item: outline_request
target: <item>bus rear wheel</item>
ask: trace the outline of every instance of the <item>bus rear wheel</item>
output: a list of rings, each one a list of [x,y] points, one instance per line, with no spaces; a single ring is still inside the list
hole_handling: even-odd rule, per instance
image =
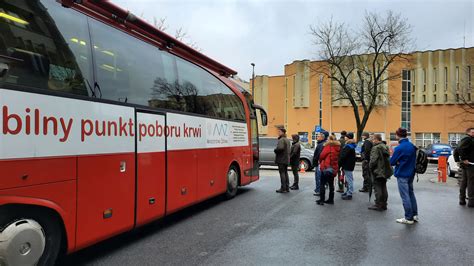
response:
[[[226,199],[230,199],[236,196],[238,188],[239,179],[239,175],[237,167],[235,165],[231,165],[227,173],[226,179],[227,181],[227,189],[225,195]]]
[[[61,237],[62,235],[60,226],[57,220],[49,212],[41,213],[37,209],[21,208],[21,211],[8,208],[0,211],[0,265],[54,265],[59,253],[61,245]]]

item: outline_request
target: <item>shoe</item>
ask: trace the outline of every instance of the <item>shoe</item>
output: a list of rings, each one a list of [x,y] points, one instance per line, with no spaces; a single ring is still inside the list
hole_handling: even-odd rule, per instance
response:
[[[474,208],[474,203],[469,202],[467,205],[467,207],[472,208]]]
[[[398,223],[410,225],[414,224],[414,221],[412,220],[408,220],[404,218],[399,218],[401,219],[396,219],[397,224]]]
[[[352,200],[352,195],[346,195],[348,194],[344,195],[341,197],[343,201],[344,200]]]
[[[289,188],[292,190],[299,190],[299,186],[297,185],[293,185]]]
[[[332,200],[327,200],[325,201],[324,202],[324,203],[329,204],[334,204],[334,201]]]
[[[370,210],[381,211],[383,211],[383,208],[376,205],[374,205],[367,208]]]
[[[318,200],[317,199],[316,204],[320,205],[324,205],[324,201],[322,200]]]
[[[413,218],[414,223],[415,222],[419,222],[419,220],[418,215],[414,215]]]
[[[280,189],[276,190],[276,193],[287,193],[290,191],[283,189]]]
[[[463,206],[466,205],[466,201],[461,201],[460,200],[459,205]]]
[[[341,193],[345,192],[344,191],[343,189],[339,189],[337,190],[336,191],[336,192]]]
[[[367,189],[363,189],[365,188],[359,190],[359,192],[361,192],[366,193],[370,191]]]
[[[320,194],[321,193],[317,192],[312,195],[316,196],[320,196]]]

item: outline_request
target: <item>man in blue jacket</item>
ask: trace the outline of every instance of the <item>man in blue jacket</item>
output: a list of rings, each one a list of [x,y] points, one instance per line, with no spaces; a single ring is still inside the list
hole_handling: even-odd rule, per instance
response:
[[[416,160],[416,148],[407,138],[407,130],[404,128],[399,128],[396,132],[396,136],[399,141],[399,146],[396,147],[390,161],[390,165],[395,166],[394,175],[397,179],[399,191],[405,212],[405,217],[396,220],[396,222],[404,224],[413,224],[414,222],[418,222],[418,214],[417,203],[413,188],[413,183],[415,174]]]

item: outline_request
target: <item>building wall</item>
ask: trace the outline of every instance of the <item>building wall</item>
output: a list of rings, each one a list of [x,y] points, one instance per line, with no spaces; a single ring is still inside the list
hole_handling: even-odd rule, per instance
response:
[[[411,102],[410,106],[411,130],[413,140],[425,133],[434,133],[439,134],[439,142],[448,143],[450,134],[463,132],[469,126],[464,123],[466,114],[462,112],[456,94],[473,92],[469,81],[468,66],[471,66],[471,80],[474,73],[474,48],[461,48],[444,50],[417,52],[407,56],[408,60],[402,60],[395,63],[389,68],[390,74],[399,73],[400,77],[387,82],[388,98],[382,100],[370,116],[364,131],[382,133],[388,141],[398,127],[402,125],[402,79],[401,74],[404,69],[411,74],[406,84],[410,84],[407,94]],[[322,128],[328,131],[338,133],[343,130],[356,132],[356,124],[352,107],[343,102],[333,103],[331,96],[331,86],[334,86],[324,73],[325,62],[303,60],[284,65],[284,75],[275,77],[261,76],[256,77],[256,90],[260,80],[269,79],[266,83],[262,82],[262,91],[268,92],[267,94],[256,91],[255,95],[257,103],[263,102],[269,115],[269,126],[263,135],[276,136],[276,130],[269,128],[278,125],[284,125],[287,129],[289,134],[296,134],[300,132],[307,132],[311,143],[311,135],[316,125],[320,125],[320,107],[322,106]],[[322,105],[320,103],[320,75],[324,76],[322,83]],[[445,67],[447,71],[447,83],[444,79]],[[459,79],[457,78],[456,69],[459,69]]]

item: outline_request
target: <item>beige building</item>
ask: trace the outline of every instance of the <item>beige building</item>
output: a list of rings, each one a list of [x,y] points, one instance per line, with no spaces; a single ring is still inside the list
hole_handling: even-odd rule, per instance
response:
[[[474,125],[466,124],[467,120],[474,120],[472,116],[467,114],[462,107],[463,101],[472,102],[472,79],[474,63],[474,48],[458,48],[441,50],[416,52],[408,55],[409,60],[397,62],[390,66],[389,73],[399,73],[399,78],[387,81],[384,88],[387,93],[387,97],[381,97],[376,108],[371,114],[365,130],[371,132],[380,133],[388,140],[395,140],[394,131],[401,126],[408,128],[412,139],[417,145],[422,146],[438,142],[456,144],[463,135],[465,128]],[[356,125],[352,107],[345,101],[333,101],[332,92],[335,86],[328,78],[317,71],[326,62],[303,60],[284,65],[284,74],[280,76],[256,76],[255,81],[255,102],[265,107],[269,116],[269,126],[260,128],[260,134],[268,136],[276,136],[275,125],[284,125],[290,133],[308,137],[310,143],[316,127],[320,126],[330,132],[338,133],[343,130],[356,132]]]

